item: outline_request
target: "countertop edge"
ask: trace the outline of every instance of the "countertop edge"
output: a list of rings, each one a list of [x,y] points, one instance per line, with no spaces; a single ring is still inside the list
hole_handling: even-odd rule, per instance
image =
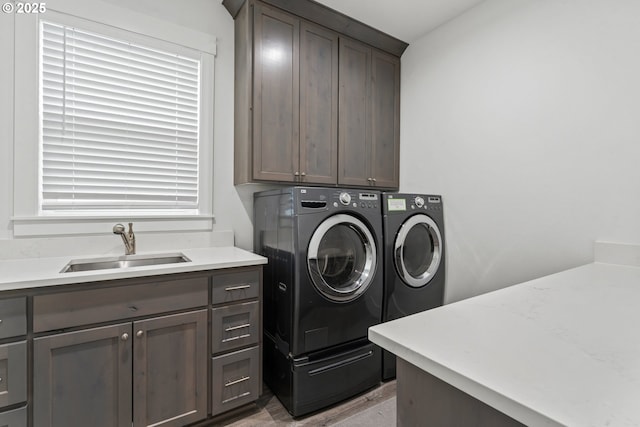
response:
[[[39,273],[34,273],[30,278],[28,274],[16,279],[10,279],[0,282],[0,293],[13,291],[28,290],[84,283],[90,283],[124,279],[216,270],[220,269],[244,267],[263,265],[268,262],[267,258],[236,247],[214,247],[210,248],[184,249],[179,251],[188,256],[193,261],[188,263],[158,265],[134,267],[110,270],[97,270],[88,272],[68,273],[44,269]],[[23,262],[38,262],[60,266],[63,260],[80,259],[85,257],[58,257],[29,260],[17,260],[4,261],[8,263]],[[219,256],[223,252],[231,252],[234,256]],[[221,260],[215,262],[216,255]]]
[[[449,384],[526,425],[534,425],[560,427],[565,425],[549,417],[484,385],[435,361],[395,342],[379,332],[378,328],[381,324],[369,328],[368,337],[371,342],[393,353],[398,357],[427,372],[439,379]]]

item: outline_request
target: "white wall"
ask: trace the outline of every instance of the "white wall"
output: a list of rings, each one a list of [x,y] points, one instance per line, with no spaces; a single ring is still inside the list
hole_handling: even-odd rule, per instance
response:
[[[12,206],[13,182],[12,178],[13,164],[13,89],[14,72],[13,67],[14,50],[13,46],[14,40],[14,17],[8,14],[2,13],[0,17],[0,61],[0,239],[10,235],[9,220],[12,213]]]
[[[401,131],[401,190],[443,194],[448,250],[446,302],[451,302],[592,261],[594,239],[640,243],[640,2],[629,0],[489,0],[410,45],[402,58]]]
[[[190,0],[183,2],[164,0],[101,0],[174,24],[211,34],[217,38],[217,53],[215,65],[215,103],[214,126],[214,207],[215,223],[213,232],[155,233],[137,233],[139,251],[174,249],[225,244],[235,244],[246,249],[252,249],[252,194],[259,186],[233,187],[233,36],[233,20],[220,1],[204,0]],[[13,238],[11,218],[13,214],[13,66],[14,62],[13,39],[13,15],[0,14],[0,72],[0,180],[0,259],[73,254],[90,254],[119,253],[123,251],[122,242],[107,229],[104,234],[79,237],[53,238]],[[15,15],[15,26],[20,25],[20,16]],[[118,22],[106,22],[116,26]]]

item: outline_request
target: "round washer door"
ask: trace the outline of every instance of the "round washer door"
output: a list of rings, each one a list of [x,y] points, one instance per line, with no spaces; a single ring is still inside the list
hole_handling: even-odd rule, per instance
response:
[[[394,259],[397,272],[404,282],[411,287],[421,287],[429,283],[437,271],[442,257],[442,239],[440,231],[437,225],[428,215],[418,214],[407,219],[401,226],[396,236],[394,247]]]
[[[358,298],[371,284],[377,264],[375,241],[367,226],[360,220],[353,216],[345,214],[337,214],[326,219],[320,224],[311,237],[308,249],[307,264],[312,281],[317,290],[328,299],[339,302],[347,302]]]

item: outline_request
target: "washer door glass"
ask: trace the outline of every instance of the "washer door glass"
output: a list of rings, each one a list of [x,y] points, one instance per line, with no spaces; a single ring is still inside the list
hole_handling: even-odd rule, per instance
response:
[[[308,268],[313,284],[320,293],[331,300],[342,302],[354,300],[364,292],[371,283],[376,267],[376,248],[374,238],[365,224],[357,218],[346,214],[339,214],[328,218],[319,225],[310,239],[308,251]]]
[[[398,231],[394,247],[396,270],[404,282],[413,287],[420,287],[426,285],[433,277],[437,271],[442,257],[442,240],[440,231],[436,223],[429,217],[423,214],[419,214],[411,217],[404,222]]]

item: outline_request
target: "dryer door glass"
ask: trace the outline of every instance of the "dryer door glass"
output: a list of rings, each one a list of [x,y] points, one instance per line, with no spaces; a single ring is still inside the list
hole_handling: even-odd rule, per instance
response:
[[[396,270],[404,282],[413,287],[420,287],[426,285],[433,277],[438,269],[442,255],[442,243],[441,234],[435,222],[425,214],[419,214],[411,217],[404,222],[398,232],[394,246]]]
[[[376,266],[376,246],[372,235],[364,223],[357,218],[346,214],[339,214],[328,218],[317,228],[310,240],[308,251],[308,268],[313,284],[320,293],[331,300],[343,302],[353,300],[363,293],[371,283]]]

